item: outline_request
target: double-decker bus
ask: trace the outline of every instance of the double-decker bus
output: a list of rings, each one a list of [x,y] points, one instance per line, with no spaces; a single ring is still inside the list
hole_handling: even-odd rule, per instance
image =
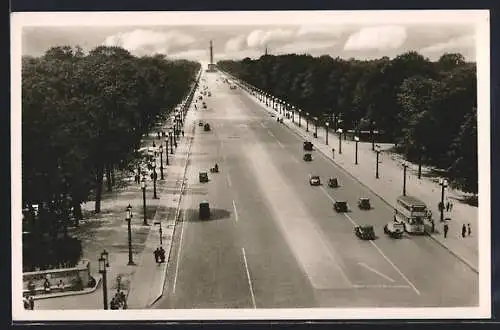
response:
[[[429,217],[429,213],[426,204],[422,201],[412,196],[398,196],[394,216],[394,220],[398,222],[403,223],[405,227],[405,231],[412,234],[422,234],[425,232],[424,221]]]

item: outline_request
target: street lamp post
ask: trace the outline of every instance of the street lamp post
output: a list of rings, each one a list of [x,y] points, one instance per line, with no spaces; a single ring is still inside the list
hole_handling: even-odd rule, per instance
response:
[[[103,302],[104,310],[108,310],[108,306],[107,277],[107,267],[109,267],[109,261],[108,257],[109,255],[108,253],[105,249],[101,254],[99,259],[98,260],[99,272],[102,276],[103,288]]]
[[[371,126],[371,137],[372,147],[372,151],[375,151],[375,130],[374,132],[375,125],[375,121],[372,121]]]
[[[342,154],[342,136],[343,130],[342,128],[338,128],[337,131],[339,134],[339,154]]]
[[[306,119],[305,117],[306,121],[306,132],[309,132],[309,114],[310,113],[306,112]]]
[[[170,154],[173,154],[174,152],[173,136],[173,132],[172,127],[169,132],[170,146]]]
[[[328,121],[326,122],[325,123],[326,143],[326,145],[330,144],[328,142],[328,134],[329,136],[328,131],[329,123]]]
[[[293,105],[291,110],[292,114],[292,123],[295,123],[294,114],[295,116],[295,108]]]
[[[439,185],[441,185],[441,201],[439,205],[440,213],[440,221],[444,221],[444,208],[445,210],[444,203],[444,197],[445,189],[448,185],[448,183],[446,179],[440,179],[439,181]]]
[[[160,168],[161,178],[159,179],[164,180],[163,165],[163,156],[162,158],[163,152],[163,146],[161,143],[159,147],[160,153]]]
[[[379,154],[381,151],[379,146],[377,145],[375,149],[376,155],[376,179],[379,179]]]
[[[316,117],[312,118],[314,119],[315,128],[315,132],[314,136],[317,138],[318,135],[317,134],[318,122],[317,124],[318,118]]]
[[[169,164],[169,153],[168,142],[168,138],[166,138],[165,141],[166,145],[165,143],[166,149],[165,148],[166,159],[166,163],[167,167]]]
[[[146,209],[146,179],[144,176],[141,181],[141,186],[143,194],[143,224],[145,225],[149,225],[147,224]]]
[[[358,165],[358,149],[359,137],[357,136],[354,137],[355,143],[355,164]]]
[[[403,196],[406,196],[406,173],[408,165],[405,163],[401,166],[403,166]]]
[[[302,110],[299,109],[298,112],[299,119],[298,124],[299,127],[301,127],[301,114]]]
[[[159,225],[159,229],[160,241],[160,245],[162,245],[162,226],[161,221],[155,221],[154,223],[155,225]]]
[[[153,199],[158,199],[157,195],[156,184],[157,177],[156,168],[156,160],[155,158],[152,164],[153,172]]]
[[[131,227],[131,220],[133,215],[132,214],[131,210],[132,208],[130,204],[129,204],[126,209],[126,218],[128,230],[128,250],[129,258],[128,265],[135,265],[135,263],[133,261],[132,246]]]

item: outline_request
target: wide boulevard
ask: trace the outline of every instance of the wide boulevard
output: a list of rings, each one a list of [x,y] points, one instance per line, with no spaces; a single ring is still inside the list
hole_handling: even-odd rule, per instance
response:
[[[478,305],[478,276],[455,257],[427,236],[406,236],[396,241],[383,234],[383,225],[392,219],[393,210],[379,198],[316,151],[312,152],[313,162],[303,162],[303,140],[273,117],[242,89],[231,89],[220,73],[206,73],[204,84],[213,95],[203,97],[208,109],[201,109],[201,101],[197,107],[199,121],[210,123],[212,130],[207,132],[197,125],[186,176],[187,188],[183,197],[181,217],[175,232],[163,298],[153,307],[162,309],[207,308],[282,308],[305,307],[462,307]],[[378,238],[373,241],[360,241],[353,233],[354,224],[373,224]],[[205,199],[210,203],[212,215],[209,220],[199,220],[198,204]],[[336,213],[333,207],[334,200],[346,200],[352,210],[348,213]],[[369,197],[374,207],[366,212],[357,207],[358,197]],[[320,186],[309,186],[308,174],[319,175],[324,183]],[[338,177],[340,188],[328,188],[327,177]],[[209,171],[209,183],[200,183],[198,177],[200,171]],[[221,172],[212,175],[209,170],[217,162]]]

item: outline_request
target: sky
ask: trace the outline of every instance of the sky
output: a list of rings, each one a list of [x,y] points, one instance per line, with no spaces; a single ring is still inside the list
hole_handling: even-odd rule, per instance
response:
[[[342,24],[306,22],[299,20],[280,20],[279,24],[252,24],[246,20],[243,24],[201,24],[198,20],[195,25],[186,21],[182,24],[166,25],[136,24],[127,26],[85,25],[61,26],[39,25],[23,26],[22,31],[22,54],[37,56],[43,54],[49,47],[61,45],[80,46],[87,51],[99,45],[118,45],[139,56],[159,53],[175,59],[180,58],[208,63],[209,59],[209,42],[213,39],[214,51],[214,61],[230,59],[257,58],[264,54],[266,46],[269,54],[277,55],[290,53],[307,54],[314,56],[329,55],[333,57],[365,59],[379,58],[385,56],[392,58],[407,51],[416,51],[432,60],[436,60],[445,53],[459,52],[469,61],[475,61],[476,53],[476,31],[473,23],[458,20],[444,23],[435,20],[430,23],[415,21],[407,22],[388,19],[386,24],[382,18],[374,22],[358,21],[354,13],[350,19],[344,19]]]

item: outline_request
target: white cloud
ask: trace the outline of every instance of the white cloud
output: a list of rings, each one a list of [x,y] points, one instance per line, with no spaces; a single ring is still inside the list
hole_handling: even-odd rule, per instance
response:
[[[404,26],[392,25],[388,25],[386,26],[380,26],[363,28],[349,37],[344,46],[344,50],[367,50],[369,49],[374,50],[397,49],[403,45],[407,38],[406,28]]]
[[[326,49],[332,47],[338,43],[335,41],[297,41],[299,42],[294,42],[286,44],[277,48],[274,52],[271,48],[271,53],[276,53],[280,54],[287,53],[308,53],[312,50]]]
[[[443,52],[466,48],[475,48],[475,35],[469,35],[471,34],[453,38],[452,38],[445,42],[437,43],[433,45],[424,48],[420,50],[423,53]]]
[[[166,54],[173,49],[186,46],[191,44],[196,41],[193,37],[184,33],[176,31],[163,32],[143,29],[137,29],[132,31],[121,33],[106,37],[103,45],[120,46],[128,50],[132,53],[139,55],[145,55],[157,53]]]
[[[245,35],[241,35],[230,39],[226,42],[225,49],[226,52],[230,52],[239,51],[243,49],[246,44],[246,37]]]
[[[255,48],[264,46],[269,43],[278,41],[281,42],[286,41],[290,41],[294,35],[294,31],[290,30],[280,29],[274,29],[267,31],[259,30],[255,30],[250,33],[247,38],[247,46],[251,48]]]
[[[314,37],[316,36],[321,37],[327,37],[329,36],[338,37],[347,29],[340,26],[333,25],[329,26],[325,25],[304,25],[299,28],[296,34],[299,37],[311,36]]]

